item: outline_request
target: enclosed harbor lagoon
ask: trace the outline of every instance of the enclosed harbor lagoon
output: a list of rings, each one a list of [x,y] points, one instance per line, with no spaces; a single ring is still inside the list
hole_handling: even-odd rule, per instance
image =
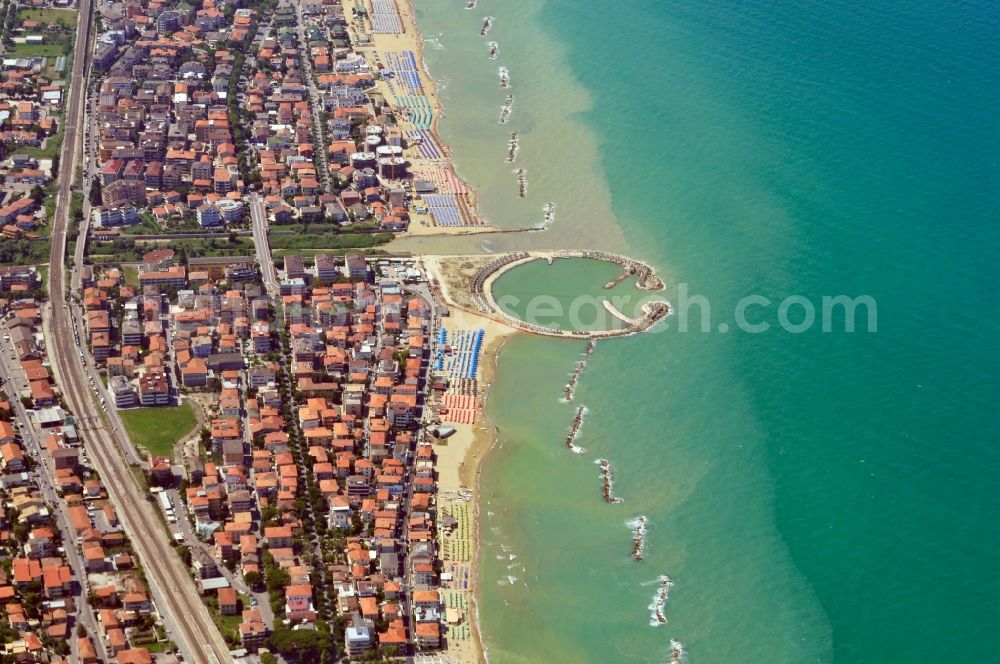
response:
[[[618,281],[623,268],[610,262],[585,258],[566,258],[549,261],[539,259],[515,266],[496,277],[492,284],[491,293],[494,301],[504,313],[531,324],[564,330],[593,331],[622,329],[626,324],[607,310],[602,303],[606,300],[613,303],[621,314],[633,319],[642,315],[639,306],[649,294],[636,289],[636,277],[627,277],[609,289],[604,287],[609,283]]]

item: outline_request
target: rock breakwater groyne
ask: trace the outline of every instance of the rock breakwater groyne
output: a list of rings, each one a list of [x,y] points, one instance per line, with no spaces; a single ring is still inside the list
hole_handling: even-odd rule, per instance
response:
[[[480,36],[487,36],[493,25],[495,19],[491,16],[488,16],[483,19],[483,22],[480,33]]]
[[[610,463],[607,459],[601,458],[594,461],[600,468],[600,475],[602,482],[602,495],[604,502],[611,504],[618,504],[624,502],[623,499],[614,495],[613,488],[612,468]]]
[[[543,225],[546,227],[550,225],[554,222],[555,218],[556,204],[550,201],[551,202],[547,202],[543,208]]]
[[[513,95],[508,94],[506,98],[505,103],[501,108],[499,119],[499,124],[506,124],[511,115],[515,99]]]
[[[631,558],[637,562],[641,562],[644,558],[646,535],[648,520],[646,516],[641,515],[626,523],[632,531],[632,539]]]
[[[517,132],[512,132],[509,139],[507,155],[506,159],[507,163],[514,163],[519,149],[519,138]],[[502,117],[500,122],[503,122]]]
[[[583,353],[582,359],[578,361],[563,392],[563,399],[568,402],[572,401],[575,395],[575,389],[581,376],[587,365],[587,361],[592,355],[596,347],[597,341],[592,339],[587,344]]]
[[[651,612],[651,618],[650,622],[651,626],[659,626],[667,623],[667,619],[665,613],[665,608],[669,597],[669,593],[672,586],[672,581],[669,575],[664,575],[658,578],[658,587],[654,594],[652,603],[648,606]]]
[[[576,441],[582,428],[587,411],[586,406],[580,406],[576,411],[566,438],[565,443],[566,447],[575,453],[586,453],[585,449],[576,445]]]

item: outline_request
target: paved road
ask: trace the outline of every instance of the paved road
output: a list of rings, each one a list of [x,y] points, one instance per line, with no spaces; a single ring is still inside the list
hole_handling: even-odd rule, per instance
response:
[[[173,628],[171,637],[190,661],[216,663],[232,661],[229,651],[177,555],[169,544],[152,506],[145,500],[122,457],[120,448],[88,392],[88,382],[78,355],[71,329],[72,312],[63,297],[68,298],[65,261],[66,243],[74,171],[81,159],[82,128],[85,124],[83,100],[90,53],[88,48],[92,0],[82,0],[79,13],[81,20],[76,41],[71,80],[81,84],[68,86],[66,116],[61,158],[64,172],[59,180],[53,224],[48,288],[50,299],[48,352],[63,395],[76,417],[77,427],[142,564],[158,609]]]
[[[313,143],[315,147],[315,162],[320,181],[327,192],[332,191],[331,182],[327,160],[328,145],[324,138],[325,134],[322,119],[321,95],[316,82],[312,67],[312,58],[305,30],[306,24],[301,2],[293,2],[297,15],[297,35],[299,39],[303,76],[308,87],[308,99],[311,111],[313,127]]]
[[[265,288],[273,298],[278,298],[280,294],[280,288],[277,273],[269,246],[268,235],[268,223],[266,207],[263,199],[258,196],[253,196],[250,200],[250,209],[254,242],[257,256],[257,260],[260,267]]]

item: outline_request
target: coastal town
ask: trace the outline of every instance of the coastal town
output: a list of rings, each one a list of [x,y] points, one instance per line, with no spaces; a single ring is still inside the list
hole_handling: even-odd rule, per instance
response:
[[[482,402],[500,344],[515,331],[587,339],[601,335],[536,327],[512,318],[493,303],[488,285],[500,272],[543,255],[515,253],[487,261],[421,256],[379,249],[398,235],[478,234],[494,230],[476,212],[476,194],[459,178],[435,130],[439,110],[410,8],[383,0],[127,1],[9,0],[0,4],[4,54],[0,76],[0,197],[0,502],[0,660],[24,662],[278,662],[377,661],[476,662],[483,658],[475,611],[478,462],[489,447]],[[619,256],[570,253],[614,262],[645,291],[663,289],[649,267]],[[670,311],[657,303],[613,330],[606,337],[643,331]],[[617,503],[605,460],[605,501]]]

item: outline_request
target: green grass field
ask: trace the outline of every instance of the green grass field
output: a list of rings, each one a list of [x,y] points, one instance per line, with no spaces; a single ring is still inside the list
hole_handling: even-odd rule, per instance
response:
[[[138,266],[132,265],[127,265],[123,267],[124,281],[126,285],[138,288],[140,284],[139,279],[139,270]]]
[[[64,49],[62,45],[55,43],[45,43],[41,44],[14,44],[7,52],[7,58],[24,58],[38,56],[44,56],[52,58],[65,55]]]
[[[44,147],[22,146],[17,146],[15,153],[24,154],[36,159],[51,159],[57,155],[60,149],[62,141],[62,133],[61,128],[56,135],[48,137],[45,142]]]
[[[183,404],[178,407],[156,407],[125,410],[118,412],[134,444],[144,448],[152,455],[171,457],[174,445],[194,428],[197,420],[191,405]]]
[[[27,20],[35,20],[39,21],[45,25],[54,24],[58,24],[68,29],[75,29],[77,21],[77,11],[73,9],[56,9],[21,9],[18,14],[18,18],[22,21]]]

